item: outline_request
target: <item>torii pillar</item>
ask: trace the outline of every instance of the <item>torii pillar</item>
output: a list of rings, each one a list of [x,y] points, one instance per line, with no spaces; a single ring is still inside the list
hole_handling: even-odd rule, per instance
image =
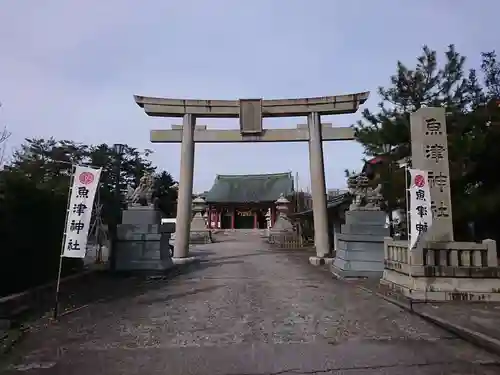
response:
[[[328,232],[327,205],[322,141],[354,140],[354,130],[349,127],[334,127],[330,124],[321,124],[321,115],[328,115],[354,113],[368,98],[369,92],[326,97],[274,100],[251,99],[229,100],[188,100],[135,96],[135,101],[149,116],[166,117],[183,117],[183,125],[172,125],[172,129],[158,130],[151,130],[151,143],[181,143],[181,163],[177,217],[176,239],[173,262],[182,263],[192,260],[189,256],[189,245],[193,183],[195,143],[262,142],[308,142],[309,150],[316,256],[310,263],[319,264],[329,255],[331,250]],[[264,129],[262,123],[263,117],[296,117],[307,116],[307,124],[288,129]],[[197,117],[239,118],[240,129],[230,130],[219,130],[209,129],[204,125],[196,126],[195,122]]]

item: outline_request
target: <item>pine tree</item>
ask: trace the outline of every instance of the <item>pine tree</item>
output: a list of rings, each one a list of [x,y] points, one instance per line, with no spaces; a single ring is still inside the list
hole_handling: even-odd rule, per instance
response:
[[[500,65],[494,51],[483,53],[479,72],[475,69],[465,70],[466,59],[451,44],[446,52],[443,63],[439,64],[436,52],[425,46],[414,67],[410,69],[401,62],[397,62],[397,71],[390,79],[390,84],[387,88],[381,87],[377,91],[381,99],[378,111],[374,112],[367,109],[363,110],[363,120],[354,125],[358,141],[364,146],[366,156],[374,156],[384,154],[389,148],[390,154],[386,155],[385,162],[394,166],[394,161],[410,156],[410,114],[421,107],[430,106],[446,107],[454,224],[457,237],[466,232],[468,222],[474,221],[478,230],[478,236],[493,237],[500,222],[496,215],[500,208],[500,180],[495,173],[496,161],[500,159],[500,134],[499,130],[500,114],[496,99],[500,99]],[[404,210],[404,173],[394,173],[389,176],[383,176],[387,181],[384,187],[386,200],[391,200]]]

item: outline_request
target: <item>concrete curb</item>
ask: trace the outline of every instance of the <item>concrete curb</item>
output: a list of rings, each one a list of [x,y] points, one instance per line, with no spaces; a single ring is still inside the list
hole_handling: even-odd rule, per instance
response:
[[[375,295],[403,309],[420,317],[426,321],[431,323],[460,338],[476,346],[494,354],[500,355],[500,340],[493,338],[481,333],[450,322],[443,319],[427,313],[416,311],[411,304],[406,304],[395,299],[361,286],[357,286],[359,289]]]

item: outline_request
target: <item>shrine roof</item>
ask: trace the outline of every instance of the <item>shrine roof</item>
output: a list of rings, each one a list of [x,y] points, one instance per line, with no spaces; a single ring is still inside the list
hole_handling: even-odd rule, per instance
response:
[[[292,194],[294,190],[293,185],[293,179],[290,171],[285,173],[245,175],[217,175],[212,187],[205,196],[207,203],[235,203],[258,202],[274,202],[283,194],[286,196]]]
[[[353,197],[349,192],[340,194],[329,198],[327,202],[327,210],[337,210],[347,203],[351,203]],[[312,218],[313,213],[313,209],[309,209],[304,211],[290,214],[289,217],[300,217],[311,216]]]

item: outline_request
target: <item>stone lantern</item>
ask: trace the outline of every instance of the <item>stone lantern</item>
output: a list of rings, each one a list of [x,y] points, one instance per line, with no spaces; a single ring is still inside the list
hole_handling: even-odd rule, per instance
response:
[[[293,226],[288,216],[289,207],[290,201],[282,193],[279,199],[275,202],[276,208],[279,214],[278,217],[273,226],[271,232],[276,232],[274,231],[283,232],[293,231]]]
[[[191,231],[202,230],[206,229],[205,219],[203,218],[202,213],[205,209],[206,208],[206,204],[205,200],[201,197],[196,197],[192,202],[192,210],[194,214],[191,224]]]
[[[287,216],[288,214],[290,201],[282,194],[281,194],[278,200],[275,202],[277,211],[278,211],[280,216],[288,217]]]
[[[206,204],[205,200],[201,197],[196,197],[192,202],[192,209],[196,217],[196,214],[201,214],[205,209],[207,204]]]
[[[194,215],[191,222],[190,237],[190,242],[195,243],[206,243],[208,238],[210,238],[209,228],[207,228],[207,224],[202,212],[205,211],[207,205],[205,200],[201,197],[196,197],[192,202],[192,208]]]

